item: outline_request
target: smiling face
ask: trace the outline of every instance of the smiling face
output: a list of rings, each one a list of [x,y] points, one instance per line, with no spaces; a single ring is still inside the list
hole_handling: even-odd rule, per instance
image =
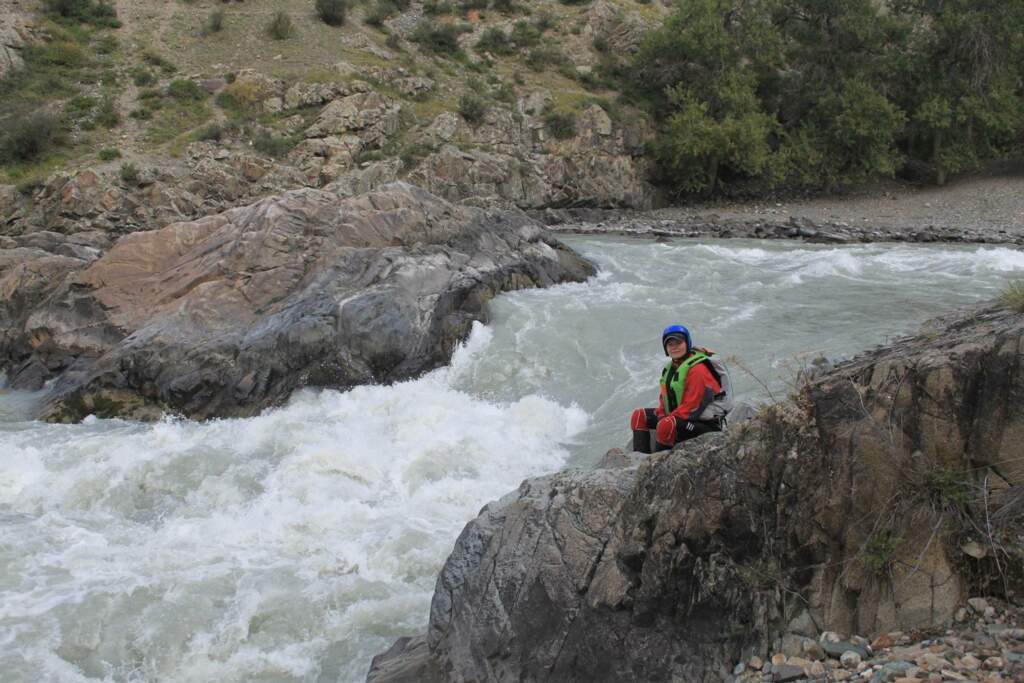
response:
[[[683,358],[687,353],[689,349],[684,338],[680,336],[673,335],[668,338],[665,343],[665,349],[672,360],[677,360]]]

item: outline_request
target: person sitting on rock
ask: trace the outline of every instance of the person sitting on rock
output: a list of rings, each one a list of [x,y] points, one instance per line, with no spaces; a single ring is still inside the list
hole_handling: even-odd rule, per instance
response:
[[[723,365],[717,369],[711,359],[712,352],[693,347],[690,331],[682,325],[671,325],[662,332],[663,351],[670,358],[661,375],[659,405],[655,408],[638,408],[632,412],[631,427],[633,431],[633,450],[644,453],[651,453],[650,430],[655,430],[657,450],[666,450],[683,441],[714,431],[721,431],[724,416],[728,409],[725,403],[726,393],[722,384],[728,384]]]

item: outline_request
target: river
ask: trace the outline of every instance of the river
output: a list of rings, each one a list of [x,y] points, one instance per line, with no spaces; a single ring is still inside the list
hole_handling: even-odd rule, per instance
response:
[[[362,681],[373,655],[425,626],[435,577],[461,528],[483,504],[513,489],[523,478],[596,461],[608,448],[627,443],[629,410],[654,403],[661,365],[660,330],[669,323],[688,324],[698,345],[712,348],[728,359],[740,398],[752,403],[787,394],[798,370],[819,355],[842,358],[913,330],[921,321],[968,303],[990,299],[1013,277],[1024,277],[1024,251],[1001,247],[881,244],[834,247],[782,242],[676,240],[667,242],[572,236],[564,240],[600,265],[600,273],[586,283],[510,293],[493,300],[490,324],[478,325],[447,367],[397,386],[298,392],[286,406],[252,418],[197,423],[173,418],[154,424],[90,418],[78,425],[50,425],[28,420],[36,395],[0,390],[0,680],[7,681]]]

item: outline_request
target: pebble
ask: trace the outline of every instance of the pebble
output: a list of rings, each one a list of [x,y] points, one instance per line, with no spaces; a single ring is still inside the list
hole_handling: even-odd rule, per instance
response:
[[[978,597],[971,598],[966,602],[976,614],[983,615],[986,610],[990,607],[989,603],[984,598]]]
[[[877,636],[872,642],[855,635],[848,638],[834,632],[823,632],[817,641],[795,636],[776,641],[781,648],[784,639],[791,656],[780,651],[772,656],[770,665],[761,658],[753,656],[735,666],[734,675],[744,683],[774,683],[805,680],[877,683],[950,683],[956,681],[974,681],[980,683],[1024,683],[1024,608],[1006,604],[1000,600],[972,597],[968,607],[959,609],[949,630],[928,633],[893,631]]]
[[[861,664],[861,657],[857,652],[847,650],[840,657],[840,662],[844,668],[851,669],[857,668],[858,665]]]
[[[983,666],[986,670],[995,671],[1001,670],[1004,666],[1004,662],[1002,658],[993,656],[994,657],[989,657],[983,662]]]
[[[979,669],[981,666],[981,662],[977,658],[972,655],[968,654],[963,657],[960,661],[961,666],[969,670],[973,671]]]

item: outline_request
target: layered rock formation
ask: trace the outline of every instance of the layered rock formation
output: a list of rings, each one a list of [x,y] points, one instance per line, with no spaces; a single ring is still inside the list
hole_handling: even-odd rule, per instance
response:
[[[197,417],[252,414],[283,399],[301,386],[341,387],[407,378],[446,362],[455,344],[467,334],[472,322],[486,317],[485,303],[499,291],[583,279],[593,271],[589,264],[544,234],[540,226],[520,212],[492,212],[455,206],[411,185],[399,183],[344,201],[334,194],[311,189],[299,190],[198,220],[127,235],[111,247],[102,233],[36,233],[0,241],[0,360],[14,388],[40,388],[45,380],[56,379],[47,395],[45,418],[72,421],[90,414],[153,417],[166,410]]]
[[[402,640],[374,662],[369,681],[715,681],[731,679],[735,663],[781,649],[787,638],[815,637],[825,630],[866,635],[939,626],[950,621],[966,596],[996,592],[1020,596],[1024,567],[1024,531],[1019,511],[1024,478],[1024,315],[978,307],[931,323],[921,334],[841,365],[809,383],[791,401],[764,408],[756,418],[699,443],[645,458],[612,452],[595,472],[573,470],[524,482],[519,490],[488,506],[464,529],[438,579],[426,636]]]

